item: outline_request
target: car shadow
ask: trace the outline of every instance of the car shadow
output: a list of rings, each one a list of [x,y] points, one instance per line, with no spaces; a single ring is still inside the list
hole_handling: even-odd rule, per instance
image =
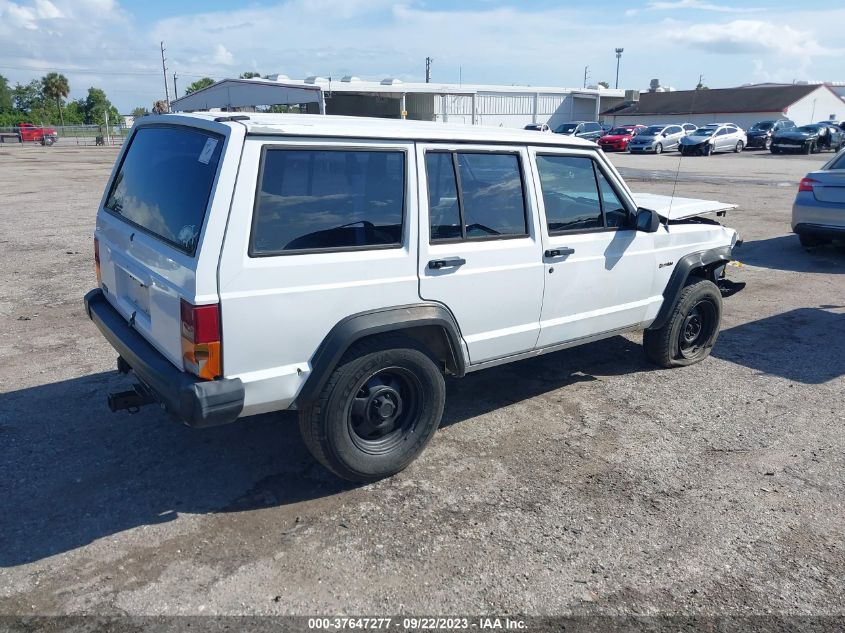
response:
[[[742,246],[733,252],[738,261],[749,265],[763,268],[806,273],[839,274],[845,273],[845,248],[840,242],[809,248],[801,247],[797,235],[791,234],[762,240],[744,242]]]
[[[245,511],[329,497],[354,489],[354,485],[341,481],[314,462],[301,441],[294,412],[246,418],[228,426],[198,430],[179,425],[155,407],[146,407],[136,414],[113,414],[106,408],[106,393],[124,389],[132,382],[126,377],[110,372],[45,384],[0,395],[0,441],[3,457],[0,463],[0,490],[6,511],[0,514],[0,568],[21,565],[66,552],[131,528],[173,521],[181,513],[195,514]],[[451,425],[500,407],[597,376],[651,370],[639,345],[619,336],[586,346],[470,374],[463,380],[449,380],[443,425]]]
[[[825,383],[845,375],[845,311],[834,312],[845,307],[836,305],[826,305],[816,308],[801,308],[743,324],[722,331],[712,352],[715,357],[771,375],[778,376],[795,382],[814,385]]]

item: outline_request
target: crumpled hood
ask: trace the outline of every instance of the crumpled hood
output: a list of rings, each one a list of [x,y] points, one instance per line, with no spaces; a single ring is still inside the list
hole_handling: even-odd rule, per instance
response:
[[[638,206],[654,211],[664,219],[673,220],[679,220],[696,216],[711,215],[735,209],[737,205],[717,201],[677,197],[647,193],[633,193],[634,199]]]
[[[698,135],[694,136],[690,135],[681,138],[680,143],[684,145],[697,145],[708,141],[712,139],[714,135],[710,134],[712,135],[704,136]]]

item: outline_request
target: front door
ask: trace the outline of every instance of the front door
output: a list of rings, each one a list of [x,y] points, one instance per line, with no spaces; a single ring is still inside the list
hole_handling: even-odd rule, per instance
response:
[[[654,293],[655,256],[653,235],[631,229],[635,208],[606,166],[601,163],[595,153],[586,151],[541,149],[536,152],[536,183],[543,212],[541,216],[544,248],[545,291],[541,317],[541,330],[537,346],[541,348],[639,325],[654,311],[654,304],[662,302],[662,295]]]
[[[420,297],[443,303],[456,318],[472,364],[533,349],[538,338],[540,313],[543,296],[544,272],[538,214],[529,187],[527,149],[510,147],[426,145],[418,144],[418,163],[420,235],[419,265]]]

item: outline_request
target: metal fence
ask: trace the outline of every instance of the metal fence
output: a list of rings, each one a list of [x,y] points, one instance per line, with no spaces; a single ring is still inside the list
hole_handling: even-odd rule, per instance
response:
[[[110,126],[106,130],[106,126],[92,125],[74,125],[60,126],[43,126],[56,130],[58,137],[57,144],[61,146],[71,145],[84,146],[121,146],[131,128],[122,125]],[[18,131],[16,127],[0,127],[0,135],[5,143],[18,141],[14,137]]]

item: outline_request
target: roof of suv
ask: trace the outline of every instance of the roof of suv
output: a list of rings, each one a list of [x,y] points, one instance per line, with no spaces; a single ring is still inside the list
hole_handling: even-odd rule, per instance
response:
[[[248,116],[231,124],[244,124],[251,135],[271,135],[395,139],[400,140],[449,141],[494,143],[515,143],[533,145],[596,147],[595,142],[575,137],[565,137],[558,135],[538,135],[536,131],[485,126],[349,116],[292,114],[254,113],[198,112],[144,117],[143,123],[160,122],[164,119],[198,119],[209,121],[228,116]]]

